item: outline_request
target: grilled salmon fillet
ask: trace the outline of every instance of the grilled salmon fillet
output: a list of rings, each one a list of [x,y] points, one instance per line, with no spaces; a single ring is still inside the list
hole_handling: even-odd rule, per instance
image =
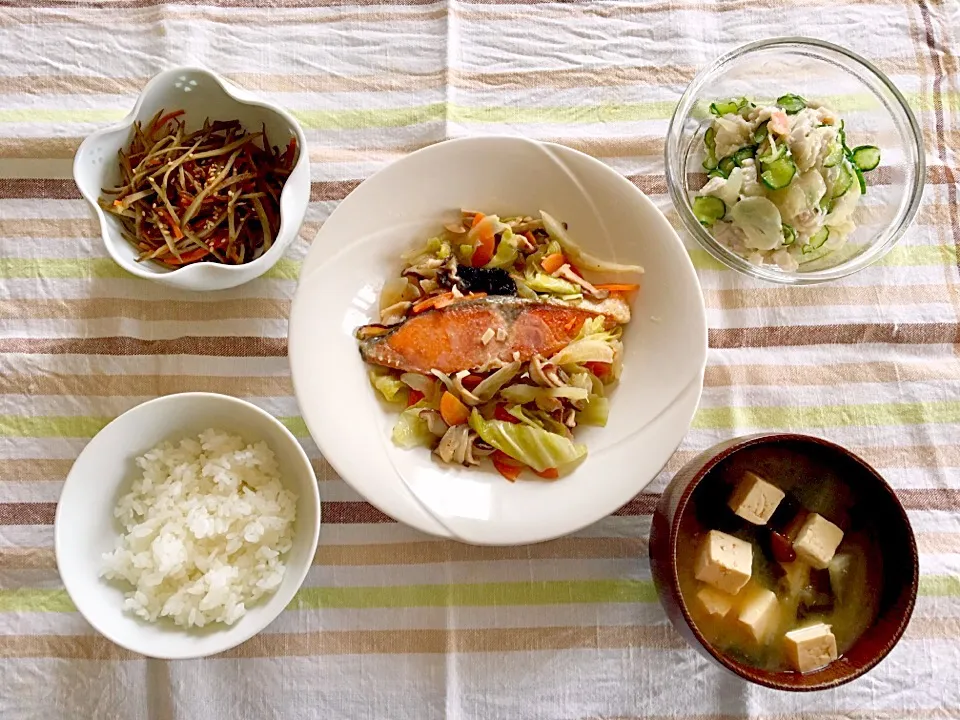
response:
[[[448,374],[490,367],[498,361],[505,363],[518,359],[524,363],[535,356],[548,357],[567,346],[577,335],[586,320],[599,314],[584,309],[505,296],[490,296],[481,299],[464,301],[411,316],[402,323],[372,337],[365,337],[367,326],[358,330],[361,356],[370,363],[402,371],[426,374],[435,369]],[[611,320],[607,324],[611,327],[616,324]]]

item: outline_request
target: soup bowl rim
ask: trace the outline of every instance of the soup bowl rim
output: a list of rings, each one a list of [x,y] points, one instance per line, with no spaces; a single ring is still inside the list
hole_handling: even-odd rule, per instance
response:
[[[717,443],[690,460],[676,473],[664,491],[654,513],[654,520],[649,548],[654,582],[671,622],[681,630],[676,613],[665,607],[672,603],[700,649],[722,666],[740,677],[756,684],[777,690],[799,692],[824,690],[845,684],[862,676],[882,661],[899,642],[909,623],[915,606],[919,583],[919,557],[914,534],[906,512],[892,487],[867,461],[843,446],[819,437],[796,433],[756,433]],[[819,682],[803,681],[812,673],[767,670],[742,663],[714,647],[699,628],[688,607],[680,587],[677,559],[681,520],[690,505],[696,488],[726,459],[750,447],[790,442],[815,444],[836,452],[859,465],[887,495],[909,539],[910,579],[901,592],[907,593],[906,606],[889,639],[876,647],[866,662],[846,666],[847,672],[834,672]],[[666,557],[659,556],[655,543],[659,515],[659,522],[670,523],[666,536]],[[672,512],[668,510],[678,482],[684,484]],[[875,620],[855,642],[861,642],[876,626]],[[898,605],[904,596],[898,595]]]

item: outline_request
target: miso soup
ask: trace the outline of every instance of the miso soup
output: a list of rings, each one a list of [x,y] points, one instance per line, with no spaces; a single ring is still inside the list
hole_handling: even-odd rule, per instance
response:
[[[877,617],[883,583],[877,520],[870,511],[872,503],[858,494],[859,484],[851,481],[852,468],[787,444],[747,447],[721,462],[696,488],[692,497],[693,511],[685,514],[680,536],[690,538],[690,548],[678,548],[677,568],[683,599],[694,623],[714,648],[745,664],[771,671],[814,671],[846,653]]]

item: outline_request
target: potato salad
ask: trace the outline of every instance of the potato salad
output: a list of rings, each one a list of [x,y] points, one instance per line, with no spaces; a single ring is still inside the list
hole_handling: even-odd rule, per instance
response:
[[[774,104],[758,104],[744,98],[712,103],[710,110],[714,118],[704,135],[705,154],[704,169],[708,171],[708,182],[697,192],[692,204],[695,216],[719,242],[755,264],[772,263],[787,271],[797,270],[801,262],[840,248],[855,229],[853,213],[866,189],[864,174],[880,165],[880,149],[870,145],[848,148],[843,120],[830,108],[789,93],[778,98]]]

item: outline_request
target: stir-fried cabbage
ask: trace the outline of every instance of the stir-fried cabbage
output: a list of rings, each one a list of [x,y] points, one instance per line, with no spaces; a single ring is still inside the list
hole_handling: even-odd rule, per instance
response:
[[[550,358],[550,363],[555,365],[578,364],[590,362],[612,363],[622,347],[616,332],[604,330],[604,316],[598,316],[585,321],[576,339]]]
[[[601,395],[590,395],[587,403],[584,408],[578,415],[578,422],[581,424],[593,425],[602,427],[606,425],[609,413],[609,400],[605,397]]]
[[[486,268],[509,268],[514,263],[518,256],[518,241],[511,229],[507,228],[502,234],[495,254],[491,260],[487,263]]]
[[[563,225],[550,215],[542,210],[540,212],[545,229],[551,238],[559,243],[566,257],[583,270],[588,270],[598,272],[623,273],[643,273],[643,268],[638,265],[628,265],[601,260],[583,250],[571,239]]]
[[[586,447],[558,434],[524,424],[517,424],[496,420],[486,420],[475,410],[471,413],[469,424],[484,442],[539,472],[553,468],[558,468],[583,458],[586,454]]]
[[[538,292],[554,294],[563,296],[564,295],[578,294],[580,289],[577,285],[563,279],[557,278],[543,272],[527,273],[524,279],[526,286],[531,290]]]
[[[539,398],[563,398],[575,401],[583,401],[588,399],[589,391],[583,388],[566,386],[553,388],[547,388],[530,385],[514,385],[500,389],[500,395],[509,402],[522,405],[535,402]]]
[[[431,446],[437,438],[430,432],[427,421],[420,417],[421,410],[429,408],[429,404],[423,400],[402,411],[392,431],[392,439],[395,444],[403,448],[408,449],[420,446]]]
[[[396,402],[404,400],[406,396],[405,392],[406,386],[403,382],[392,375],[379,373],[371,369],[369,377],[372,384],[387,402]]]

